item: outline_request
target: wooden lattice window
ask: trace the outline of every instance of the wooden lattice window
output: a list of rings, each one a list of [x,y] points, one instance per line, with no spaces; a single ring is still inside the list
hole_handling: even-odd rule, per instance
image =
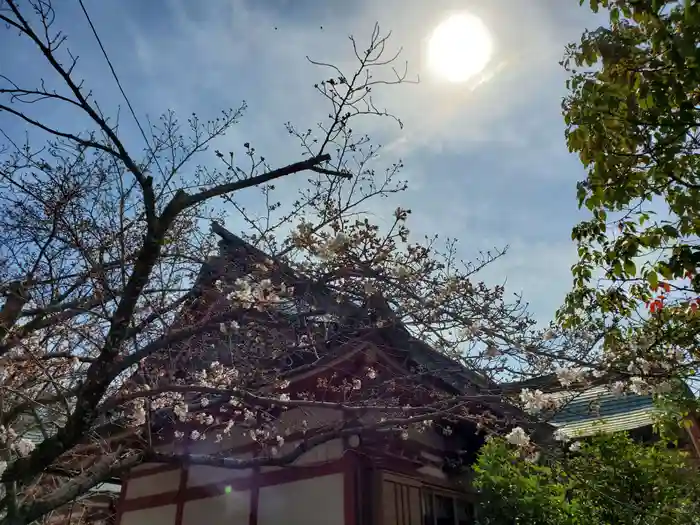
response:
[[[443,490],[429,486],[419,481],[407,477],[384,474],[382,488],[382,525],[472,525],[474,521],[474,507],[468,498],[457,493]]]
[[[444,493],[430,488],[423,488],[421,491],[422,525],[470,525],[474,523],[474,511],[473,504],[462,497],[448,493]]]

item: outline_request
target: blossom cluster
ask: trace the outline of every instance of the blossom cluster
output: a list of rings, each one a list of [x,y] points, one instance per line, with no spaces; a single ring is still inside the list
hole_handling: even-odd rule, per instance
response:
[[[14,429],[0,425],[0,444],[2,444],[4,449],[8,449],[16,453],[18,456],[23,457],[28,456],[35,448],[35,444],[30,440],[19,436]]]
[[[195,373],[195,379],[198,385],[213,388],[232,388],[236,386],[239,378],[239,372],[233,365],[226,366],[218,361],[213,361],[209,366],[209,368],[200,370]]]
[[[324,243],[321,243],[318,247],[318,255],[323,259],[329,260],[341,253],[344,248],[349,244],[349,240],[348,236],[341,232],[339,232],[331,239]]]
[[[560,384],[564,387],[569,387],[577,383],[582,383],[585,379],[586,375],[584,370],[580,368],[558,368],[556,371],[556,375]]]
[[[672,391],[672,383],[665,375],[653,376],[649,375],[653,368],[653,363],[643,358],[636,358],[628,364],[627,372],[633,374],[626,380],[617,380],[607,385],[608,390],[616,396],[624,395],[628,391],[637,395],[662,394]],[[570,387],[576,384],[585,384],[587,380],[587,373],[579,368],[559,368],[556,373],[561,385],[565,387]],[[594,377],[603,377],[606,372],[597,368],[590,373]],[[535,404],[542,399],[538,398],[529,402]],[[529,399],[533,394],[529,393],[524,395]],[[526,402],[521,396],[521,401]]]
[[[256,310],[263,311],[270,306],[280,302],[284,296],[293,295],[294,291],[293,287],[289,287],[282,283],[275,285],[270,278],[266,278],[256,281],[252,274],[244,277],[236,279],[231,286],[227,286],[221,280],[217,282],[217,286],[220,291],[226,294],[227,300],[243,309],[255,308]],[[239,326],[234,322],[229,325],[231,329],[236,330]],[[227,329],[227,325],[219,325],[223,332]]]
[[[525,411],[531,414],[537,414],[544,411],[549,411],[556,410],[561,405],[561,397],[550,394],[546,394],[538,389],[534,390],[524,389],[520,392],[519,399]]]
[[[506,441],[511,444],[520,447],[526,447],[530,445],[530,438],[523,428],[518,426],[512,429],[505,437]]]

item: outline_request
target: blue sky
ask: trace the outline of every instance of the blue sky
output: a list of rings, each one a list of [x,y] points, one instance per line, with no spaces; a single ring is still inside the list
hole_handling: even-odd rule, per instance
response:
[[[363,39],[369,36],[375,21],[393,32],[392,45],[402,46],[411,71],[425,80],[418,85],[400,86],[386,93],[385,104],[406,123],[404,129],[368,122],[367,130],[388,147],[383,156],[388,163],[401,156],[410,189],[400,197],[400,204],[413,209],[412,231],[417,234],[440,234],[459,238],[466,259],[481,250],[510,245],[509,254],[484,272],[484,279],[493,284],[507,280],[510,291],[523,293],[539,320],[549,320],[571,284],[569,269],[576,256],[569,229],[583,215],[576,209],[575,184],[585,174],[577,159],[566,151],[560,105],[566,76],[558,64],[567,42],[577,39],[585,28],[595,28],[603,23],[574,0],[430,0],[335,1],[289,0],[211,0],[203,1],[85,0],[86,6],[139,118],[154,117],[171,108],[184,117],[193,112],[212,117],[222,108],[238,106],[244,99],[250,108],[220,149],[249,141],[270,160],[282,165],[299,159],[299,152],[282,127],[289,120],[303,129],[311,127],[326,110],[311,86],[324,75],[307,63],[305,56],[342,64],[350,60],[349,33]],[[496,49],[492,64],[498,71],[475,89],[438,82],[426,74],[421,51],[432,28],[451,13],[465,10],[480,16],[492,33]],[[113,112],[124,103],[75,0],[57,0],[58,23],[68,36],[71,51],[81,57],[76,73],[83,77],[106,113]],[[30,81],[47,73],[38,53],[4,30],[0,36],[0,71],[11,78]],[[53,108],[41,114],[44,119],[80,130],[82,120],[69,112]],[[128,144],[142,149],[140,137],[123,108],[121,132]],[[5,115],[0,114],[0,127],[20,131]],[[396,202],[374,210],[379,215],[393,211]]]

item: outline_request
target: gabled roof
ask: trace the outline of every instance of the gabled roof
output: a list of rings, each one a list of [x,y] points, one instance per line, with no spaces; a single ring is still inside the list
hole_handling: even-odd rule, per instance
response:
[[[349,301],[339,300],[330,289],[298,273],[283,261],[275,260],[275,264],[279,271],[279,277],[295,289],[295,296],[302,298],[313,306],[335,316],[341,322],[338,324],[353,326],[353,320],[362,321],[374,312],[380,311],[383,317],[389,317],[395,319],[385,328],[377,331],[391,346],[393,351],[397,351],[424,369],[426,373],[437,375],[441,380],[460,392],[497,386],[484,376],[467,368],[437,351],[429,345],[413,336],[405,326],[395,318],[384,300],[376,297],[366,305],[360,306]],[[213,222],[212,231],[222,238],[219,243],[221,258],[213,261],[199,273],[201,279],[216,273],[215,265],[224,262],[236,264],[244,272],[249,265],[271,259],[269,255],[254,247],[219,224]]]
[[[380,350],[401,363],[406,370],[416,369],[420,375],[448,393],[457,396],[483,394],[491,400],[475,403],[476,411],[489,411],[503,418],[504,425],[520,424],[532,430],[536,439],[546,441],[550,440],[553,428],[548,424],[538,422],[504,399],[498,399],[499,386],[488,378],[441,353],[414,336],[394,314],[381,296],[375,294],[362,305],[340,298],[329,288],[297,272],[284,261],[276,260],[216,223],[212,223],[212,231],[221,238],[219,242],[219,254],[203,265],[194,287],[198,292],[183,311],[207,307],[207,290],[213,290],[213,281],[232,279],[250,274],[255,265],[272,260],[274,269],[271,277],[274,282],[281,281],[294,289],[293,299],[316,312],[322,312],[335,320],[336,329],[328,332],[323,347],[314,351],[301,351],[292,355],[284,371],[277,376],[291,379],[303,370],[323,368],[326,363],[336,360],[347,348],[345,343],[365,333],[376,343]],[[172,349],[149,358],[150,364],[146,368],[156,368],[160,359],[176,361],[191,372],[208,365],[206,358],[193,363],[192,359],[179,357],[180,350]],[[375,320],[378,315],[384,322],[383,327],[377,327]],[[226,364],[220,357],[213,356],[211,361],[216,360]]]

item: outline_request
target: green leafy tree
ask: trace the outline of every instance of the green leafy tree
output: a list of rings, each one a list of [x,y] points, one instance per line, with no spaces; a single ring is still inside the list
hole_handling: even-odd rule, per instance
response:
[[[568,83],[569,93],[563,104],[568,148],[578,154],[588,173],[578,185],[579,206],[590,211],[590,217],[573,228],[572,237],[578,244],[578,261],[573,268],[574,288],[558,315],[564,326],[591,329],[604,334],[605,350],[599,365],[615,372],[643,377],[689,377],[694,375],[700,360],[698,349],[700,266],[700,138],[697,127],[700,122],[700,3],[695,1],[623,0],[589,0],[591,10],[608,10],[610,25],[584,33],[579,43],[569,45],[563,64],[570,76]],[[640,356],[652,365],[640,374],[632,362]],[[661,358],[665,366],[656,366]]]
[[[566,500],[566,484],[557,482],[550,483],[557,478],[555,471],[548,466],[525,460],[521,456],[521,452],[499,439],[491,439],[482,450],[475,468],[474,486],[479,492],[477,511],[477,521],[480,525],[521,524],[541,525],[573,523],[573,510],[570,503]]]
[[[655,525],[700,523],[700,482],[695,469],[689,465],[685,452],[668,448],[663,442],[649,446],[636,443],[624,434],[596,436],[584,444],[574,453],[544,460],[533,460],[533,455],[523,458],[523,449],[516,449],[500,439],[491,440],[484,448],[475,467],[475,486],[479,492],[478,505],[478,523],[482,525],[502,525],[520,523],[532,525],[618,524],[622,525],[633,524]]]

